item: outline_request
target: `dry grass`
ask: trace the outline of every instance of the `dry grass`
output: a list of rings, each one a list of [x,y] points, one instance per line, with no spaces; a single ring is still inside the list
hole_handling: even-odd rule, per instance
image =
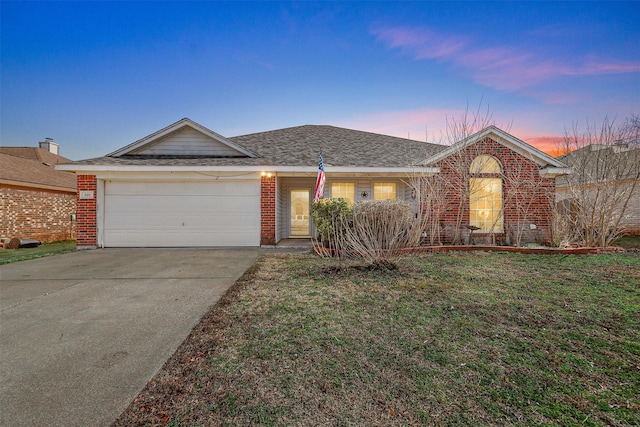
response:
[[[264,255],[197,326],[185,342],[114,425],[231,426],[261,425],[350,426],[460,425],[640,425],[640,257],[636,254],[610,254],[594,256],[543,256],[476,252],[468,253],[426,254],[398,259],[398,271],[373,271],[336,267],[336,261],[305,255]]]

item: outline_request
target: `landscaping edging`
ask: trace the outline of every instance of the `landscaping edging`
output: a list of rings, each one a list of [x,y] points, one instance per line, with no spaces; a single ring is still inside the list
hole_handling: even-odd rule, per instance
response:
[[[423,246],[412,248],[406,248],[396,251],[400,254],[404,254],[430,252],[470,251],[512,252],[513,253],[539,254],[573,254],[578,255],[607,253],[618,252],[626,252],[625,248],[613,247],[589,247],[567,248],[534,248],[503,246],[460,245],[441,245],[437,246]],[[335,256],[340,254],[341,250],[319,247],[314,247],[314,251],[319,255],[330,256]]]

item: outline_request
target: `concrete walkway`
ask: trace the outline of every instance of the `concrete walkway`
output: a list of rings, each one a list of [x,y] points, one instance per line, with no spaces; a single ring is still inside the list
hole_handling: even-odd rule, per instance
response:
[[[207,311],[264,251],[259,249],[103,249],[83,251],[0,266],[0,426],[109,426],[171,355]]]

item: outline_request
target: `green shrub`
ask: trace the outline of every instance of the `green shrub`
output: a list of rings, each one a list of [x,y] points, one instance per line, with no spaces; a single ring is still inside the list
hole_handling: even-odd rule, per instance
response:
[[[335,248],[339,248],[338,242],[339,238],[344,234],[344,231],[352,221],[353,213],[353,208],[347,199],[341,198],[324,198],[317,202],[314,202],[312,206],[312,216],[314,224],[318,232],[322,237],[323,241],[328,241],[331,246]]]

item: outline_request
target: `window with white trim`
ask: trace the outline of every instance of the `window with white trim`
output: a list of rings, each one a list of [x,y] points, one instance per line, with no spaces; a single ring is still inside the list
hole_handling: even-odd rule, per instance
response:
[[[396,183],[374,183],[374,200],[396,200]]]
[[[481,233],[503,233],[503,199],[502,178],[493,176],[484,176],[482,175],[498,174],[502,172],[502,167],[496,158],[486,155],[480,155],[473,160],[470,169],[472,176],[469,180],[470,204],[469,220],[471,225],[479,228],[477,231]]]
[[[349,200],[350,203],[353,204],[355,203],[355,184],[348,182],[337,182],[331,184],[331,198],[343,198]]]

